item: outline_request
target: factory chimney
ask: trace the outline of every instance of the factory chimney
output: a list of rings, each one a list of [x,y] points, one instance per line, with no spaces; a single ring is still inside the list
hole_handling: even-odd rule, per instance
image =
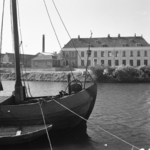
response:
[[[44,54],[45,50],[45,35],[43,35],[42,38],[42,51]]]

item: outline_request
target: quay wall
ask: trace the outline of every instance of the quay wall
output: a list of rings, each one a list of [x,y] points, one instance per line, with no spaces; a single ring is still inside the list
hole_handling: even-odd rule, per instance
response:
[[[67,82],[67,80],[68,72],[47,72],[49,73],[45,72],[26,72],[28,73],[23,73],[21,76],[22,80],[27,81],[41,81],[56,82]],[[84,82],[85,78],[85,74],[81,72],[75,72],[74,74],[70,73],[72,81],[73,79],[77,79],[83,82]],[[1,79],[4,80],[15,80],[15,77],[16,79],[15,73],[1,73]],[[87,77],[86,81],[89,82],[93,81],[92,80],[91,75],[88,74]]]

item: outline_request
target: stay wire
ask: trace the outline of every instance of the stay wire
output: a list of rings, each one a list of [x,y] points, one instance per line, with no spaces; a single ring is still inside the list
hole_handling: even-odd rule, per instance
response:
[[[54,6],[61,21],[70,39],[72,43],[74,48],[75,48],[75,50],[77,53],[80,59],[81,60],[82,60],[80,54],[79,54],[74,42],[73,41],[69,32],[67,29],[67,28],[58,10],[54,1],[55,0],[52,0]],[[92,76],[88,70],[87,71],[94,83],[94,80]],[[85,64],[84,67],[86,67]],[[91,36],[90,39],[91,41]],[[89,41],[89,43],[90,43],[90,42]],[[62,49],[61,48],[61,50],[62,50]]]
[[[4,15],[4,10],[5,4],[5,0],[3,0],[3,5],[2,14],[1,27],[1,31],[0,35],[1,33],[0,38],[0,64],[2,61],[2,53],[1,55],[2,51],[2,45],[3,33],[3,29]],[[1,74],[0,76],[0,82],[1,80]]]
[[[52,20],[48,11],[47,6],[45,2],[45,0],[43,0],[46,10],[47,14],[49,18],[49,20],[53,29],[54,33],[58,43],[61,50],[62,52],[62,48],[57,34],[53,24]],[[69,65],[71,72],[73,78],[75,79],[74,75],[71,69],[71,66]],[[63,55],[66,60],[67,60],[64,54],[64,53],[63,51]]]
[[[119,140],[131,146],[133,150],[133,148],[135,148],[139,150],[140,150],[140,148],[124,140],[117,136],[106,130],[101,127],[98,126],[99,129],[114,137]],[[65,106],[54,99],[52,100],[58,104],[72,113],[85,121],[91,124],[91,125],[95,125],[93,123],[81,116],[76,113],[70,109]]]

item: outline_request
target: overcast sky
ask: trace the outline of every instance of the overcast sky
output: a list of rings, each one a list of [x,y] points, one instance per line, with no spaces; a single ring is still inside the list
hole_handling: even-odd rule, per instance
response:
[[[121,36],[132,36],[136,33],[137,37],[143,35],[147,42],[150,43],[150,0],[54,0],[55,3],[60,14],[69,33],[72,38],[77,38],[78,36],[86,38],[90,37],[90,31],[92,31],[94,37],[105,37],[109,34],[114,37],[120,33]],[[35,54],[42,51],[42,35],[45,34],[45,51],[48,52],[60,51],[60,47],[57,41],[48,17],[43,0],[19,0],[19,9],[22,37],[24,53],[29,54]],[[5,0],[4,28],[3,33],[3,42],[2,53],[9,52],[13,52],[12,47],[12,40],[10,18],[10,5],[9,0]],[[62,47],[67,43],[70,39],[61,22],[58,16],[51,0],[45,0],[53,23],[55,28]],[[3,0],[0,0],[0,22],[1,24],[2,8],[2,4]]]

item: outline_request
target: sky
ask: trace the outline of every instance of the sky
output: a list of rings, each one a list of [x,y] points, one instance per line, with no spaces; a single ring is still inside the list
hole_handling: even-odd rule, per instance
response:
[[[44,0],[18,0],[19,6],[19,14],[20,22],[19,31],[21,31],[22,39],[19,40],[23,42],[22,43],[21,53],[30,54],[37,54],[38,52],[42,52],[42,35],[45,34],[45,52],[59,52],[70,39],[71,38],[77,38],[79,34],[81,38],[86,38],[90,37],[92,31],[92,37],[107,37],[109,33],[111,37],[117,37],[119,33],[122,36],[134,36],[135,33],[138,36],[143,36],[148,43],[150,43],[150,0],[53,0],[45,0],[48,10],[51,19],[60,43],[58,43],[54,32],[50,22],[49,17],[45,8]],[[3,32],[2,49],[2,53],[13,52],[13,43],[10,16],[10,0],[5,0],[4,23]],[[68,33],[66,31],[57,13],[53,4],[54,1],[57,8],[67,29]],[[3,0],[0,0],[0,27],[1,29],[2,12]]]

